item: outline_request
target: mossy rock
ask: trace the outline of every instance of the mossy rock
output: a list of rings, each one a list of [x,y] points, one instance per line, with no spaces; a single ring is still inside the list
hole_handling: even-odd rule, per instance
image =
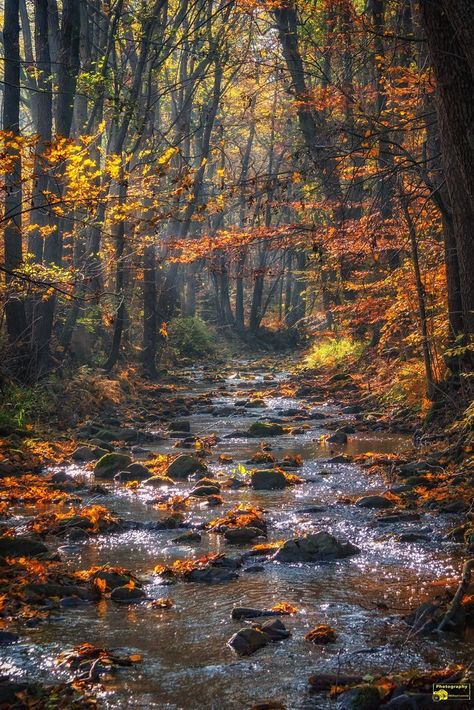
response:
[[[208,471],[207,467],[205,463],[197,457],[189,454],[181,454],[169,465],[166,471],[167,476],[173,479],[180,479],[185,478],[191,474],[201,471]]]
[[[249,427],[248,432],[249,436],[257,438],[278,436],[285,433],[285,428],[279,423],[256,421]]]
[[[117,472],[126,468],[133,462],[129,455],[115,452],[111,452],[102,456],[97,462],[94,468],[94,473],[97,478],[108,479],[112,479]]]
[[[133,463],[128,466],[126,470],[120,471],[116,475],[115,473],[114,479],[119,482],[124,483],[132,481],[143,481],[148,479],[152,477],[152,473],[145,465],[138,463]]]

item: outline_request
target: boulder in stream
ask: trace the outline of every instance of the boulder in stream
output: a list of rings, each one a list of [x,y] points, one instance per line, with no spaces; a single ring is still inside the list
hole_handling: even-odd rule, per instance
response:
[[[396,505],[392,500],[382,495],[368,495],[360,498],[356,501],[356,505],[361,508],[384,509],[392,508]]]
[[[326,531],[319,531],[319,532],[287,540],[277,551],[272,558],[273,560],[286,563],[313,562],[332,560],[348,557],[359,553],[360,549],[355,545],[348,541],[338,539]]]
[[[117,481],[123,483],[131,481],[141,481],[149,479],[152,477],[152,473],[145,465],[138,463],[132,463],[124,470],[117,473],[113,478]]]
[[[287,479],[283,471],[275,469],[265,469],[261,470],[256,470],[251,473],[251,487],[257,490],[269,490],[284,489],[287,485]]]
[[[224,536],[227,542],[234,544],[244,544],[251,541],[255,538],[260,537],[264,534],[261,529],[252,527],[232,527],[225,530]]]
[[[166,476],[173,479],[178,479],[185,478],[191,474],[200,471],[207,471],[207,466],[202,460],[195,456],[190,454],[181,454],[167,467]]]
[[[252,423],[247,432],[250,437],[258,438],[279,436],[285,433],[285,428],[281,424],[274,422],[269,422],[257,421]]]
[[[348,439],[347,434],[345,431],[340,430],[336,430],[333,434],[328,437],[327,442],[330,443],[334,443],[343,444],[347,443]]]
[[[110,598],[114,601],[120,603],[126,604],[137,603],[141,601],[146,597],[145,592],[141,589],[137,587],[119,586],[112,590]]]
[[[83,446],[78,446],[72,454],[72,460],[80,462],[88,462],[96,460],[100,458],[107,453],[107,449],[96,446],[92,446],[82,445]]]
[[[110,452],[100,458],[95,465],[94,469],[94,473],[97,478],[108,479],[112,479],[117,472],[124,469],[132,463],[132,459],[129,455],[116,452]]]
[[[227,643],[239,656],[248,656],[252,654],[269,643],[269,639],[267,635],[261,631],[255,628],[242,628],[231,637]]]

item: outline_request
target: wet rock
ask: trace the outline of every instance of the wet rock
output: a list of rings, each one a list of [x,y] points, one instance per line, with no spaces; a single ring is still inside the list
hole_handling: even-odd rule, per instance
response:
[[[169,427],[170,431],[177,432],[186,433],[190,433],[191,429],[191,423],[187,420],[175,420],[170,422]]]
[[[14,537],[2,536],[0,539],[0,559],[8,557],[34,557],[38,555],[44,554],[49,552],[48,548],[41,542],[24,537]]]
[[[439,505],[439,511],[442,513],[447,513],[454,514],[464,512],[469,508],[468,504],[464,500],[460,499],[454,499],[456,500],[446,501]]]
[[[354,555],[360,552],[359,548],[346,540],[339,540],[329,533],[325,531],[320,531],[316,533],[288,540],[277,551],[272,558],[276,561],[288,563],[307,562],[313,562],[339,559]]]
[[[362,685],[344,692],[339,696],[338,703],[338,710],[378,710],[381,706],[381,700],[380,695],[377,689],[369,685]]]
[[[155,475],[150,478],[146,479],[143,483],[144,485],[152,487],[159,487],[169,485],[174,485],[174,481],[170,478],[166,476]]]
[[[106,449],[97,446],[93,447],[84,445],[76,448],[72,455],[72,459],[75,461],[84,462],[88,462],[96,460],[100,458],[107,453]]]
[[[144,465],[136,462],[131,464],[124,470],[117,473],[114,477],[115,480],[122,483],[130,481],[141,481],[149,479],[152,477],[152,472]]]
[[[268,637],[271,642],[275,642],[283,640],[289,638],[290,633],[279,619],[271,619],[263,623],[255,622],[253,623],[253,627],[261,631]]]
[[[267,406],[264,400],[262,399],[253,399],[246,402],[245,401],[244,407],[248,409],[252,409],[263,408]]]
[[[269,643],[269,638],[265,633],[255,628],[243,628],[233,635],[228,642],[228,644],[239,656],[248,656],[252,654]]]
[[[207,467],[205,463],[197,457],[190,454],[181,454],[167,467],[166,474],[168,478],[177,479],[185,478],[191,474],[200,471],[207,471]]]
[[[337,429],[337,432],[340,432],[348,434],[354,434],[356,433],[356,429],[351,425],[343,425]]]
[[[342,454],[333,457],[327,460],[327,463],[334,464],[346,464],[351,462],[352,461],[352,457],[346,454]]]
[[[318,410],[312,410],[309,414],[311,419],[314,420],[321,420],[325,419],[329,416],[328,415]]]
[[[59,606],[62,608],[75,608],[83,606],[88,603],[87,601],[76,596],[68,596],[60,599],[59,602]]]
[[[398,541],[403,543],[412,543],[429,541],[431,539],[425,534],[414,532],[406,532],[402,533],[398,536]]]
[[[425,602],[420,605],[410,614],[403,618],[406,623],[419,633],[425,633],[429,634],[437,628],[445,614],[446,610],[446,600],[438,598],[434,600]],[[462,625],[463,612],[460,608],[460,613],[455,616],[453,620],[453,630],[456,625]]]
[[[89,445],[93,446],[100,449],[104,450],[104,452],[111,452],[114,450],[114,446],[112,444],[105,442],[104,442],[99,439],[93,438],[89,440]]]
[[[315,505],[313,506],[309,506],[304,508],[298,509],[295,512],[298,514],[315,514],[319,513],[326,512],[327,508],[325,506]]]
[[[20,637],[16,634],[12,632],[4,631],[0,631],[0,647],[12,644],[18,641]]]
[[[247,432],[248,435],[255,438],[279,436],[285,433],[285,428],[281,424],[273,422],[268,422],[259,421],[252,423]]]
[[[231,618],[235,620],[247,619],[251,619],[263,617],[281,616],[283,613],[278,611],[274,611],[269,609],[260,609],[249,607],[233,607],[231,614]]]
[[[110,452],[100,458],[95,465],[94,469],[94,473],[97,478],[106,479],[112,479],[117,472],[124,469],[132,463],[132,459],[129,455],[115,452]]]
[[[59,471],[54,473],[51,477],[51,482],[57,484],[61,484],[67,482],[74,482],[73,478],[62,471]]]
[[[336,430],[332,435],[328,437],[327,442],[330,443],[336,443],[343,444],[347,443],[348,439],[347,434],[345,431],[340,430]]]
[[[197,543],[201,542],[202,538],[201,534],[196,531],[190,531],[176,537],[172,539],[172,543],[181,544]]]
[[[264,469],[262,470],[257,470],[252,472],[251,477],[251,487],[257,490],[269,490],[284,489],[287,485],[287,480],[285,475],[283,472],[276,469]]]
[[[258,528],[248,527],[238,527],[234,528],[229,528],[225,531],[224,536],[227,541],[232,544],[244,544],[254,539],[254,538],[262,536],[263,534],[262,530]]]
[[[207,497],[206,504],[209,507],[213,507],[218,506],[223,504],[223,499],[221,495],[211,495]]]
[[[238,579],[238,575],[235,570],[224,567],[220,567],[215,565],[209,565],[208,567],[201,569],[196,569],[186,574],[185,579],[188,582],[192,582],[210,584],[218,584]]]
[[[186,419],[176,419],[169,423],[169,431],[178,431],[185,434],[189,434],[191,430],[191,423]]]
[[[218,495],[220,492],[220,488],[216,486],[212,485],[200,485],[191,490],[190,495],[196,497],[205,497],[213,495]]]
[[[358,405],[350,405],[342,408],[342,413],[347,414],[358,414],[363,412],[362,408]]]
[[[286,408],[288,409],[279,410],[278,413],[281,416],[287,417],[291,417],[296,416],[301,414],[302,410],[298,408]]]
[[[392,508],[395,506],[394,502],[384,496],[380,495],[371,495],[367,496],[363,496],[356,501],[356,505],[362,508],[383,509]]]
[[[242,488],[246,485],[242,480],[235,477],[230,477],[225,483],[226,487],[227,487],[234,490]]]
[[[144,599],[146,595],[142,589],[136,587],[130,588],[126,586],[117,587],[112,590],[110,598],[114,601],[120,603],[128,604],[133,603],[137,603]]]
[[[84,540],[89,538],[89,534],[85,530],[78,527],[74,527],[68,531],[68,539],[72,542],[76,542]]]
[[[107,591],[110,591],[118,587],[126,586],[130,581],[131,577],[128,573],[123,573],[111,570],[103,569],[105,570],[99,570],[93,574],[92,578],[91,578],[94,583],[97,579],[105,582]],[[141,586],[141,585],[137,583],[137,586]]]

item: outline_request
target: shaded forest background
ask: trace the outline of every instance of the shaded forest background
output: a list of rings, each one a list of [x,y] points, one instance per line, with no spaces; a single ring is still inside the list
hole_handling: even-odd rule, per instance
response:
[[[3,0],[2,134],[1,373],[6,387],[30,386],[48,377],[68,377],[80,367],[111,370],[130,366],[151,379],[177,357],[200,358],[221,353],[224,339],[230,351],[306,347],[308,366],[353,362],[367,384],[393,404],[407,404],[422,411],[443,405],[458,413],[471,399],[474,313],[474,40],[474,6],[467,0],[287,0],[158,0],[152,4],[133,0]]]

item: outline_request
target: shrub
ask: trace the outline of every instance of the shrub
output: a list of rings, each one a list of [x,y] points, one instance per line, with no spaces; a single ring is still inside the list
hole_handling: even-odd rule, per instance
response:
[[[361,356],[365,346],[362,342],[353,340],[348,337],[325,338],[314,343],[311,349],[304,359],[304,366],[307,368],[334,367],[344,362],[349,359],[356,360]]]
[[[211,334],[206,324],[199,317],[178,317],[171,320],[168,326],[168,341],[169,345],[178,355],[191,358],[197,358],[215,353],[215,346],[213,342]]]

